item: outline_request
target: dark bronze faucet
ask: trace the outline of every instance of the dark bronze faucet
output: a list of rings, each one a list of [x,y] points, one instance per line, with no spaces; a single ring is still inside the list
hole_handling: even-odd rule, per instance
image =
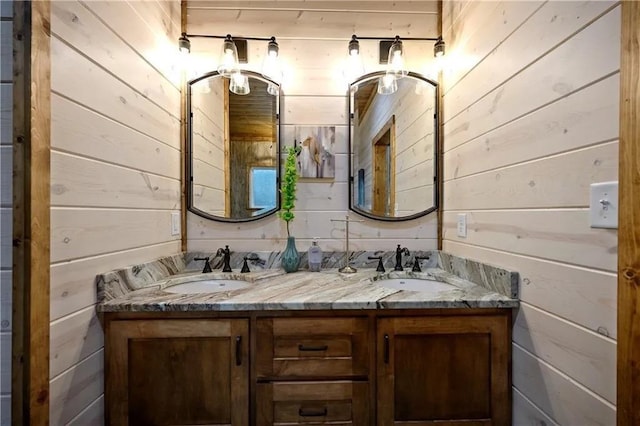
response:
[[[412,270],[414,272],[422,272],[421,270],[420,261],[423,260],[427,260],[431,258],[428,256],[424,257],[420,256],[415,256],[414,259],[414,264]]]
[[[208,273],[212,272],[212,269],[209,261],[209,257],[205,257],[203,258],[194,258],[195,261],[204,261],[205,263],[202,273]]]
[[[223,267],[222,272],[232,272],[232,270],[230,266],[230,255],[231,253],[228,245],[226,245],[224,249],[220,248],[218,250],[216,254],[216,256],[218,256],[222,255],[223,257]]]
[[[368,259],[371,260],[378,260],[378,264],[376,270],[378,272],[385,272],[385,269],[382,260],[382,256],[369,256]]]
[[[402,262],[402,255],[404,254],[409,257],[410,253],[409,251],[406,247],[402,248],[400,244],[397,245],[396,254],[396,263],[394,269],[394,271],[403,271]]]

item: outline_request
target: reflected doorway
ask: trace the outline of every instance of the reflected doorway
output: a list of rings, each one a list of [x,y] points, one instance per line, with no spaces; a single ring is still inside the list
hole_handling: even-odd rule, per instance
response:
[[[386,216],[394,216],[395,212],[395,115],[392,115],[388,121],[373,139],[373,169],[374,173],[373,178],[373,213]]]

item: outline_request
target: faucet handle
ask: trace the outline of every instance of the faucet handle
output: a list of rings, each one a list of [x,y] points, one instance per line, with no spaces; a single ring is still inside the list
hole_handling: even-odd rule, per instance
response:
[[[368,259],[373,260],[377,259],[378,260],[378,264],[376,270],[378,272],[386,272],[382,261],[382,256],[369,256]]]
[[[202,273],[207,273],[212,272],[212,269],[209,261],[209,257],[204,257],[202,258],[194,258],[195,261],[204,261],[205,263]]]
[[[414,264],[412,270],[414,272],[421,272],[420,260],[427,260],[431,258],[428,256],[415,256],[414,259]]]
[[[247,261],[249,258],[247,257],[242,258],[244,259],[243,265],[241,271],[241,273],[249,273],[250,271]]]

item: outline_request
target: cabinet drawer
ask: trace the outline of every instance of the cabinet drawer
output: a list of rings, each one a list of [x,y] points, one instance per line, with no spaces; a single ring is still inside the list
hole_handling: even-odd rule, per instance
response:
[[[365,382],[283,382],[259,384],[257,390],[258,414],[257,425],[293,425],[316,424],[349,425],[368,425],[369,415],[369,385]]]
[[[368,323],[366,318],[269,318],[257,320],[257,345],[260,349],[256,355],[256,369],[258,378],[303,378],[332,377],[364,377],[368,376],[369,354],[367,342],[368,334]]]

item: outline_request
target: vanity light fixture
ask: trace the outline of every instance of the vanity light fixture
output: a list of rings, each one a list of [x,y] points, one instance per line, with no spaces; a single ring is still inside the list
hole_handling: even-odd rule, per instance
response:
[[[191,45],[186,33],[183,32],[179,38],[178,41],[179,52],[182,54],[188,54],[190,53]]]
[[[439,58],[437,57],[442,57],[445,53],[445,43],[442,39],[442,37],[439,37],[434,45],[434,57]]]
[[[346,64],[343,73],[346,79],[350,82],[354,80],[359,77],[365,73],[365,69],[364,64],[362,58],[360,54],[360,48],[358,39],[356,35],[354,34],[348,44],[348,54]]]
[[[387,73],[391,74],[397,78],[401,78],[405,77],[408,73],[408,71],[405,67],[405,58],[403,44],[399,36],[396,35],[394,40],[389,49],[388,60],[388,68]]]
[[[279,47],[274,36],[269,38],[259,37],[237,37],[234,39],[229,33],[225,36],[182,33],[178,40],[179,51],[186,54],[190,53],[191,45],[189,38],[203,38],[222,39],[224,40],[217,70],[219,74],[230,79],[230,90],[234,93],[242,95],[248,94],[250,90],[247,77],[242,78],[242,73],[239,64],[247,62],[247,41],[268,41],[267,50],[263,64],[262,75],[280,84],[283,77],[282,69],[279,60]],[[275,96],[279,95],[279,89],[277,85],[268,85],[267,92],[271,95]]]
[[[278,57],[279,55],[279,47],[275,37],[271,37],[267,46],[267,51],[263,62],[262,71],[262,75],[266,78],[268,78],[278,83],[282,81],[283,74],[280,62]],[[279,90],[278,86],[270,84],[267,89],[267,92],[271,95],[276,96],[279,94]]]
[[[227,34],[223,44],[219,62],[219,65],[217,69],[218,73],[226,77],[230,77],[234,74],[239,71],[238,53],[237,48],[230,34]]]

